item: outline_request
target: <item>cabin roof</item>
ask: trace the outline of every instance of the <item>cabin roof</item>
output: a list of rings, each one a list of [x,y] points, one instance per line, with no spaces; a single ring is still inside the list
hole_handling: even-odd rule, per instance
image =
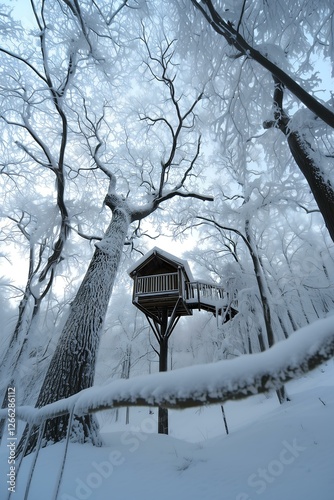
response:
[[[150,251],[146,253],[143,257],[133,264],[128,270],[129,275],[133,278],[135,274],[139,273],[143,275],[151,274],[150,270],[154,266],[157,270],[160,266],[162,268],[166,265],[174,267],[176,271],[179,266],[184,270],[188,281],[193,281],[194,279],[187,261],[183,259],[177,257],[157,247],[153,247]],[[145,268],[147,268],[147,272],[145,272]]]

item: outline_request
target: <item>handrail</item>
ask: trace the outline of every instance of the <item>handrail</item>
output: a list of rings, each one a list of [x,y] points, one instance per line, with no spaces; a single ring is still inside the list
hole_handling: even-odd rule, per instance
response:
[[[182,276],[180,272],[175,272],[173,273],[168,273],[144,276],[136,276],[134,292],[135,296],[142,295],[155,294],[180,291],[179,292],[186,300],[190,300],[194,299],[199,301],[207,299],[219,301],[224,297],[224,290],[220,286],[199,281],[193,281],[189,282],[182,280]]]
[[[203,282],[197,281],[193,281],[191,282],[187,282],[186,285],[187,294],[186,295],[187,300],[196,300],[200,303],[203,299],[207,299],[217,301],[221,301],[224,297],[224,289],[220,286]]]
[[[145,276],[135,276],[135,295],[139,295],[159,293],[166,292],[174,292],[179,290],[179,285],[178,272],[173,273],[169,273],[153,275]]]

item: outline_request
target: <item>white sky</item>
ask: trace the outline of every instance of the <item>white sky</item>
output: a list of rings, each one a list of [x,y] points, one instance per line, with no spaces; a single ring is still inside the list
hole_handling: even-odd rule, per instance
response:
[[[31,5],[29,0],[2,0],[2,2],[0,3],[7,5],[13,9],[13,13],[15,18],[18,18],[22,20],[23,24],[27,23],[29,18],[32,18],[32,12]]]

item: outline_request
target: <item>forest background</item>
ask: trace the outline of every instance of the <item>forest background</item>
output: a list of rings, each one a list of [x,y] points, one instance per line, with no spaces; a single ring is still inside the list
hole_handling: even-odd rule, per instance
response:
[[[334,298],[333,218],[333,7],[330,1],[231,2],[187,1],[170,2],[46,0],[32,3],[30,19],[14,20],[7,3],[1,6],[0,88],[1,110],[1,264],[1,388],[4,404],[6,389],[13,382],[18,389],[18,404],[45,405],[94,384],[157,370],[156,344],[144,319],[131,304],[131,282],[125,270],[154,244],[189,259],[195,276],[221,284],[238,305],[238,316],[223,325],[204,312],[183,320],[171,338],[170,369],[261,351],[332,311]]]

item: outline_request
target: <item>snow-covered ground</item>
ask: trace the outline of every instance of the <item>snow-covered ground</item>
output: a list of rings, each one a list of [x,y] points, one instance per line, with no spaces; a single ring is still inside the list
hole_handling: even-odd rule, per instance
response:
[[[156,410],[152,415],[147,408],[130,409],[130,425],[124,425],[124,410],[120,411],[118,423],[111,422],[107,413],[101,416],[105,446],[101,448],[95,448],[89,445],[70,444],[58,500],[130,500],[134,499],[145,500],[253,500],[262,498],[272,500],[334,500],[334,436],[333,427],[334,405],[334,361],[330,362],[301,379],[288,384],[288,391],[292,401],[279,407],[275,394],[271,396],[255,396],[242,401],[225,403],[224,407],[230,432],[226,435],[220,405],[205,408],[170,412],[170,436],[156,435]],[[59,444],[42,450],[38,459],[29,494],[28,500],[52,500],[65,444]],[[0,450],[0,467],[2,478],[0,489],[0,499],[7,499],[8,450],[3,445]],[[11,495],[11,500],[24,500],[24,486],[32,456],[25,459],[17,479],[16,492]]]

